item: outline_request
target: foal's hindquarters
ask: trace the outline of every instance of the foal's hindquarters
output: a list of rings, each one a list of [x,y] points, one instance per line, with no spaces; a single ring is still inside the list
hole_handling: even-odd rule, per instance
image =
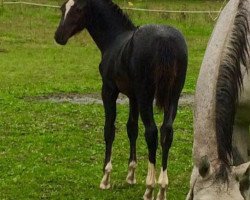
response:
[[[156,153],[158,145],[158,131],[153,114],[153,101],[156,97],[156,103],[164,111],[164,117],[162,125],[160,129],[160,142],[162,149],[162,166],[158,181],[160,189],[156,200],[166,200],[166,191],[168,186],[167,165],[169,150],[171,146],[173,138],[173,123],[176,115],[179,97],[184,84],[187,66],[187,49],[185,41],[180,32],[173,28],[165,26],[148,25],[139,28],[133,35],[132,42],[130,42],[133,47],[131,51],[131,58],[130,65],[126,66],[128,70],[130,86],[124,93],[128,95],[130,108],[129,117],[127,124],[127,131],[130,143],[130,150],[129,165],[127,181],[130,185],[136,183],[135,176],[135,171],[137,163],[136,154],[136,141],[138,134],[138,119],[139,113],[145,128],[145,137],[148,149],[148,171],[146,181],[147,188],[143,198],[146,200],[150,200],[154,199],[153,191],[156,184],[156,172],[155,168],[156,160]],[[114,137],[115,103],[118,92],[123,92],[124,87],[126,78],[120,78],[119,81],[113,80],[114,88],[118,88],[108,92],[104,82],[103,88],[104,108],[107,101],[107,93],[111,94],[109,98],[109,109],[105,109],[106,117],[112,116],[105,122],[112,121],[112,125],[105,125],[106,137],[105,135],[106,145],[106,156],[104,164],[104,175],[100,187],[104,189],[110,188],[110,173],[112,168],[111,161],[111,148]],[[112,137],[108,134],[107,129],[112,133]],[[112,85],[110,80],[108,86]]]

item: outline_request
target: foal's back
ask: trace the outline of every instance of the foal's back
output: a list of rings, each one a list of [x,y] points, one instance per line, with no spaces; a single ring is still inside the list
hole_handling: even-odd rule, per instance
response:
[[[108,75],[112,70],[114,79],[119,80],[124,83],[126,79],[126,82],[137,82],[137,84],[133,84],[134,86],[146,79],[149,81],[152,87],[154,83],[154,73],[156,66],[161,61],[155,61],[161,59],[163,60],[167,57],[173,56],[171,54],[175,54],[176,59],[177,71],[187,67],[187,47],[184,39],[181,33],[176,29],[170,26],[162,25],[146,25],[139,27],[133,31],[129,31],[117,37],[114,43],[111,47],[109,52],[104,55],[102,62],[105,66],[103,66],[103,73],[104,77]],[[163,51],[170,46],[172,51],[167,54],[161,55],[156,54],[160,51]]]

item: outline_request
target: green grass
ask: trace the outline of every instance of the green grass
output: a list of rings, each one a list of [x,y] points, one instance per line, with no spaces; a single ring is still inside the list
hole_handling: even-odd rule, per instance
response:
[[[103,107],[98,105],[81,105],[66,103],[58,103],[40,102],[28,97],[32,97],[57,93],[89,93],[100,92],[101,80],[98,69],[98,65],[100,61],[100,53],[88,34],[84,32],[71,39],[67,46],[61,47],[54,42],[53,35],[60,17],[60,12],[56,9],[16,5],[7,5],[0,9],[0,151],[0,199],[101,199],[141,199],[145,189],[145,179],[147,171],[147,153],[142,124],[140,124],[140,132],[138,142],[138,164],[137,176],[138,184],[132,187],[125,183],[127,169],[128,143],[125,126],[128,113],[128,106],[118,106],[117,133],[113,153],[112,189],[108,191],[102,191],[98,189],[102,174],[102,164],[104,152],[103,131]],[[214,24],[212,18],[204,14],[161,14],[129,11],[128,13],[136,25],[152,23],[169,24],[179,28],[185,36],[189,47],[189,67],[184,92],[193,93],[203,55]],[[169,165],[169,178],[170,182],[168,194],[169,199],[179,200],[184,198],[187,193],[192,165],[191,153],[192,149],[192,109],[188,107],[180,107],[174,126],[175,130],[174,142],[171,149]],[[132,1],[135,7],[180,10],[218,10],[221,6],[222,2],[196,1]],[[162,120],[162,113],[157,112],[155,116],[158,126]],[[160,151],[159,149],[157,167],[159,176],[160,160]],[[38,2],[55,4],[59,1],[35,1]],[[119,1],[121,5],[127,6],[127,1]]]
[[[145,189],[145,180],[147,169],[147,152],[144,139],[142,125],[140,128],[140,135],[138,141],[138,165],[137,176],[138,184],[133,187],[128,186],[125,182],[127,168],[128,146],[128,141],[125,130],[125,123],[127,116],[127,108],[124,106],[119,106],[118,111],[119,113],[117,123],[117,136],[114,144],[113,157],[112,187],[110,191],[100,191],[98,188],[101,176],[104,148],[102,136],[103,107],[94,105],[90,106],[84,106],[68,104],[29,103],[22,101],[17,102],[11,102],[12,106],[1,104],[1,106],[5,111],[1,117],[1,128],[0,169],[1,173],[0,180],[0,199],[37,199],[41,198],[58,199],[140,199]],[[191,116],[191,112],[190,108],[181,108],[179,111],[179,116],[176,121],[176,134],[174,145],[171,150],[169,171],[170,181],[169,194],[171,199],[175,199],[184,198],[188,188],[188,181],[191,168],[191,147],[192,139],[191,135],[192,129],[192,118],[186,116]],[[156,114],[156,118],[159,123],[160,114]],[[178,196],[175,195],[178,190]],[[187,119],[184,121],[180,118]]]

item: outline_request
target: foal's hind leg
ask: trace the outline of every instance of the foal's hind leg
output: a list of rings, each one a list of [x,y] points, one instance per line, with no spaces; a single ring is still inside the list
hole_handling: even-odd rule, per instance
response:
[[[116,117],[116,100],[118,96],[119,93],[116,87],[112,87],[112,84],[104,84],[102,90],[102,96],[105,112],[105,118],[104,135],[106,147],[105,154],[104,166],[103,169],[104,175],[100,184],[100,188],[103,189],[109,189],[110,187],[110,175],[112,168],[111,159],[112,145],[114,140],[115,134],[115,125],[114,125]]]
[[[140,105],[140,110],[141,118],[145,127],[145,136],[148,148],[149,154],[148,172],[146,180],[146,184],[147,188],[143,197],[144,199],[145,200],[151,200],[155,197],[153,197],[153,192],[155,185],[155,172],[156,156],[156,152],[158,144],[158,131],[153,116],[153,108],[152,101],[146,102],[147,101],[141,102],[140,101],[139,107]]]
[[[135,98],[130,98],[129,101],[130,107],[129,118],[127,124],[127,132],[130,142],[130,152],[129,163],[128,174],[126,179],[129,184],[135,184],[136,182],[135,175],[135,171],[137,163],[136,154],[136,142],[138,135],[138,114],[139,116],[138,106],[137,102]]]
[[[160,130],[161,134],[161,138],[160,138],[162,149],[162,165],[161,172],[159,178],[158,183],[160,187],[159,192],[157,196],[157,200],[165,200],[166,198],[166,191],[168,186],[167,163],[168,160],[169,150],[171,146],[173,139],[173,127],[172,127],[176,114],[177,109],[177,105],[178,99],[176,101],[170,104],[169,109],[168,111],[164,111],[164,120]]]

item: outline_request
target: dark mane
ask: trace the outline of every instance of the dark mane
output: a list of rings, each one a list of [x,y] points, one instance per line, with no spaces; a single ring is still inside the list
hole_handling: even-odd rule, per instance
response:
[[[133,30],[135,27],[135,26],[126,13],[124,13],[120,7],[116,4],[111,1],[113,0],[100,0],[103,1],[107,2],[116,15],[119,16],[122,21],[123,25],[125,25],[126,28],[131,29]]]
[[[227,46],[223,53],[223,58],[220,64],[220,66],[216,92],[216,133],[218,144],[218,151],[219,159],[223,162],[222,167],[223,169],[220,170],[218,176],[227,177],[225,174],[226,169],[231,165],[232,151],[232,140],[233,128],[237,105],[239,96],[243,87],[242,83],[243,79],[241,69],[242,64],[247,70],[247,57],[249,57],[248,46],[249,48],[249,42],[247,36],[249,32],[248,17],[248,12],[245,6],[245,0],[242,0],[239,4],[237,13],[234,22],[232,31],[229,37],[229,41]]]

